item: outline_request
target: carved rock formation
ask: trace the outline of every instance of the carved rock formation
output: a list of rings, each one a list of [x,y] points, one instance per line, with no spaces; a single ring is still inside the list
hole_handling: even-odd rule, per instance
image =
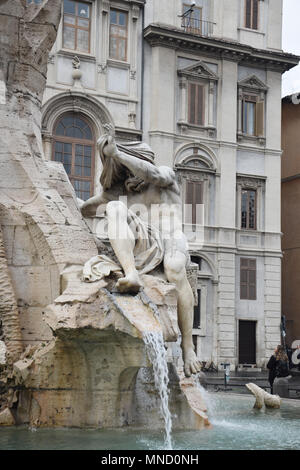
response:
[[[3,241],[1,226],[0,227],[0,314],[2,334],[6,350],[6,357],[7,363],[12,363],[18,359],[22,351],[22,341],[20,326],[18,306],[17,305],[14,292],[12,285],[7,263],[6,254]]]
[[[87,284],[81,281],[79,271],[69,269],[65,276],[66,289],[46,311],[46,320],[56,337],[47,345],[40,345],[36,351],[29,351],[28,356],[14,364],[14,372],[19,391],[19,398],[16,416],[19,423],[29,423],[35,426],[60,426],[117,427],[127,425],[143,426],[151,424],[152,428],[160,428],[162,423],[157,406],[159,399],[152,380],[145,380],[146,374],[138,371],[151,367],[146,355],[142,337],[144,332],[163,332],[166,341],[173,341],[177,338],[178,330],[176,315],[177,296],[174,286],[158,280],[152,276],[144,276],[145,293],[134,296],[108,292],[105,280]],[[208,423],[204,410],[199,413],[200,405],[191,407],[185,393],[180,387],[179,379],[174,369],[170,365],[171,389],[171,408],[177,416],[175,427],[180,428],[199,429]]]
[[[254,406],[254,408],[259,409],[261,409],[264,405],[268,408],[280,408],[281,402],[281,401],[280,397],[276,395],[272,395],[268,393],[264,390],[259,387],[255,384],[251,383],[247,384],[246,385],[246,386],[255,397],[256,399]]]

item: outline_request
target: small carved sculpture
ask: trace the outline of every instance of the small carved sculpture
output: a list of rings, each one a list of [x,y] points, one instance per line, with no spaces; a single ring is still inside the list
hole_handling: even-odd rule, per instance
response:
[[[270,394],[255,384],[251,383],[247,384],[246,385],[246,386],[256,398],[255,405],[254,403],[254,408],[259,409],[261,409],[264,405],[268,408],[280,408],[281,400],[279,396]]]

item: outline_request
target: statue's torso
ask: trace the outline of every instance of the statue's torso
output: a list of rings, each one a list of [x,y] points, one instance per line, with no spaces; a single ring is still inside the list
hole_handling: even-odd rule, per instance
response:
[[[144,221],[156,227],[161,231],[170,233],[182,229],[182,204],[180,195],[172,185],[170,189],[156,186],[150,184],[140,192],[128,192],[124,186],[125,185],[116,186],[112,189],[104,192],[103,195],[108,202],[110,201],[119,200],[123,202],[124,204]]]

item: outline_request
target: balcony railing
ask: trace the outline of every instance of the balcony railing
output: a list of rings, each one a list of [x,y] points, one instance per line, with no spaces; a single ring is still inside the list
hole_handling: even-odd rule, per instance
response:
[[[184,32],[195,35],[201,36],[208,37],[213,35],[213,28],[215,24],[215,23],[208,21],[198,20],[200,19],[190,16],[186,17],[182,17],[182,23],[181,25],[184,31]]]

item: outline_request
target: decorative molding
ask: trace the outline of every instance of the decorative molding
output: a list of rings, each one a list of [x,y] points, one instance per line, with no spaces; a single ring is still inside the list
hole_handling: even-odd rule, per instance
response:
[[[140,9],[138,5],[132,5],[132,19],[135,23],[139,18],[140,14]]]
[[[42,108],[42,134],[50,136],[53,134],[53,128],[57,119],[63,114],[67,112],[76,112],[84,114],[88,118],[89,118],[93,126],[97,128],[96,135],[100,136],[103,132],[103,126],[106,124],[110,124],[114,125],[114,122],[107,108],[99,101],[91,96],[79,91],[70,91],[56,95],[46,102]]]
[[[251,176],[250,174],[249,176],[245,175],[237,175],[237,188],[241,187],[241,189],[253,189],[264,188],[265,186],[265,182],[266,178]]]
[[[108,0],[102,0],[102,14],[106,14],[105,15],[109,13],[110,9],[110,1]]]
[[[189,79],[203,79],[208,80],[213,83],[214,82],[218,80],[218,76],[205,64],[201,61],[198,61],[198,62],[183,69],[178,70],[177,74],[181,77],[185,77]]]
[[[239,81],[237,86],[241,89],[249,89],[256,92],[262,92],[260,91],[266,92],[268,89],[267,85],[260,80],[256,75],[251,75],[251,76]]]
[[[279,51],[272,51],[264,49],[258,49],[248,45],[217,38],[192,35],[179,28],[157,24],[149,24],[144,31],[144,37],[152,47],[161,46],[183,51],[193,52],[194,55],[204,55],[215,58],[224,58],[244,65],[249,64],[282,73],[297,65],[299,61],[299,57],[293,54],[284,53]]]
[[[137,79],[136,78],[137,71],[133,69],[131,70],[130,71],[130,78],[133,80]]]
[[[189,161],[197,159],[206,165],[206,170],[216,172],[218,165],[218,161],[216,156],[214,152],[210,148],[205,145],[196,143],[190,143],[184,145],[177,150],[175,155],[174,166],[176,168],[188,168],[189,164]],[[197,154],[193,153],[198,150]],[[205,168],[202,167],[203,171]],[[195,166],[192,168],[196,168]]]
[[[107,63],[102,63],[98,64],[98,73],[105,74],[107,73]]]

